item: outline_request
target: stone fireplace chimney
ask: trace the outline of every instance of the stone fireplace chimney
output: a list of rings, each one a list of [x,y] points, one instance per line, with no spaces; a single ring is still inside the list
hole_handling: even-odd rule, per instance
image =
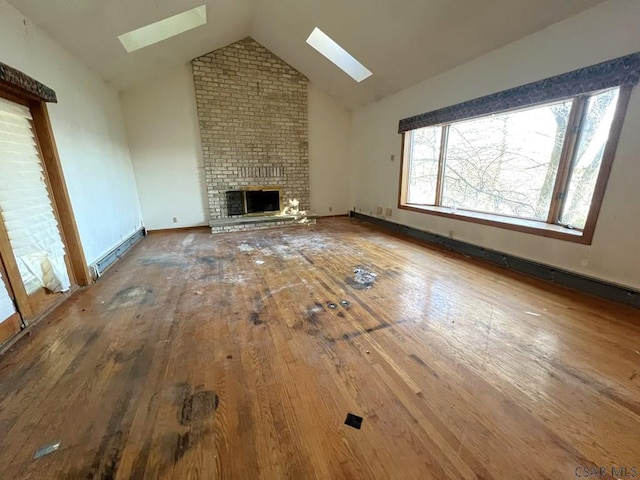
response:
[[[252,39],[245,39],[193,60],[192,64],[195,84],[196,98],[203,152],[211,224],[213,232],[274,226],[286,221],[285,217],[273,218],[274,214],[309,210],[308,122],[307,117],[307,78]],[[281,211],[232,215],[241,211],[233,205],[228,209],[227,200],[238,202],[239,197],[227,192],[257,191],[279,191]]]

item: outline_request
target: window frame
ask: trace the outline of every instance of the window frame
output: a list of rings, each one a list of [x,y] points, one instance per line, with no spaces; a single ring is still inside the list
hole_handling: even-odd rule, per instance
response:
[[[458,122],[546,105],[563,99],[554,99],[480,115],[475,115],[437,124],[427,125],[431,127],[442,126],[441,150],[439,155],[435,199],[435,205],[412,204],[407,202],[411,148],[411,133],[420,127],[403,131],[401,135],[401,156],[398,198],[398,209],[438,216],[452,219],[584,244],[591,244],[617,147],[633,85],[618,85],[619,92],[614,116],[602,157],[601,163],[587,219],[583,229],[570,228],[559,223],[567,188],[570,182],[569,176],[575,148],[578,143],[581,123],[589,97],[600,92],[617,88],[613,86],[604,89],[565,97],[564,100],[573,100],[562,152],[556,175],[552,197],[546,221],[526,219],[519,217],[441,206],[447,140],[449,126]]]

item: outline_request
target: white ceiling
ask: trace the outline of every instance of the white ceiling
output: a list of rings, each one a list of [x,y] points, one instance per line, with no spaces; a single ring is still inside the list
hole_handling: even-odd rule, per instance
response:
[[[345,107],[353,109],[424,80],[593,6],[602,0],[194,0],[9,0],[15,7],[120,91],[161,75],[169,69],[249,35],[304,74],[316,85],[339,100]],[[208,24],[141,50],[128,54],[117,39],[118,35],[194,7],[207,4]],[[317,25],[373,72],[373,76],[358,84],[305,43],[307,36]]]

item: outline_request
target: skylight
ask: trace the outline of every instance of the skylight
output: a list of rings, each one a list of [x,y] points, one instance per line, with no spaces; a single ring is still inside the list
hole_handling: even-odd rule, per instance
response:
[[[373,74],[331,38],[318,28],[316,27],[305,41],[311,46],[350,76],[356,81],[361,82]]]
[[[183,12],[145,26],[118,36],[126,51],[130,53],[195,28],[207,23],[206,9],[206,5],[200,6]]]

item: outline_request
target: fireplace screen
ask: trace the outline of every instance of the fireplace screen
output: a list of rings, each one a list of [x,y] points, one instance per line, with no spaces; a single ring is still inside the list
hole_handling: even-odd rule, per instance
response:
[[[242,190],[238,191],[226,191],[227,209],[228,216],[237,215],[242,215],[251,213],[274,212],[280,211],[280,194],[279,190]]]

